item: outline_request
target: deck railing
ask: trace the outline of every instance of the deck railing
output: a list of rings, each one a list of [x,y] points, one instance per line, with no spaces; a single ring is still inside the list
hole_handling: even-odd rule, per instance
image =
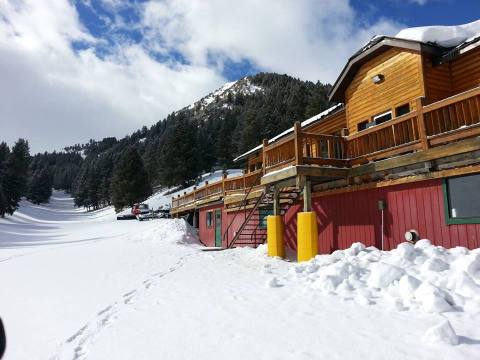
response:
[[[239,193],[243,194],[245,189],[258,186],[260,185],[260,179],[259,175],[264,171],[261,169],[247,173],[243,173],[242,175],[229,178],[225,176],[220,180],[210,183],[207,180],[204,185],[200,187],[194,187],[191,192],[184,192],[181,196],[180,194],[175,197],[172,197],[172,208],[178,208],[187,207],[194,204],[197,201],[219,196],[225,196],[226,194]]]
[[[253,186],[260,185],[258,173],[269,173],[293,165],[314,165],[344,167],[349,167],[414,151],[419,151],[450,142],[480,135],[480,87],[478,87],[428,105],[423,106],[422,99],[418,99],[416,109],[412,112],[346,137],[303,132],[298,121],[294,127],[294,131],[278,141],[271,144],[264,140],[262,153],[264,165],[262,169],[231,178],[226,178],[211,184],[206,184],[190,193],[172,199],[172,208],[182,207],[211,196],[232,193],[242,193]]]

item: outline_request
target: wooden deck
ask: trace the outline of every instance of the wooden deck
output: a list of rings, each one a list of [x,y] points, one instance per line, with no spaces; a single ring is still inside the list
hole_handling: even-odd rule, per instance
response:
[[[294,132],[271,144],[264,140],[262,152],[263,168],[232,178],[225,178],[217,182],[205,185],[189,193],[172,199],[172,212],[176,213],[187,210],[200,202],[211,201],[235,194],[245,194],[248,189],[302,175],[330,179],[342,178],[357,172],[362,173],[369,169],[373,169],[376,161],[390,159],[391,166],[399,166],[395,162],[394,157],[406,163],[432,158],[437,158],[470,151],[478,145],[480,133],[480,86],[465,92],[424,106],[420,98],[417,102],[416,110],[381,124],[345,137],[302,132],[299,122],[295,124]],[[411,154],[411,156],[398,157],[405,154]],[[469,139],[473,141],[461,141]]]

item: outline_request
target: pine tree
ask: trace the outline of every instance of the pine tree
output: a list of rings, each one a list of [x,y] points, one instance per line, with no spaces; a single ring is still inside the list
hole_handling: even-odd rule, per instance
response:
[[[116,211],[118,211],[127,206],[132,206],[136,203],[145,200],[152,192],[147,172],[144,167],[142,159],[135,148],[131,146],[132,147],[127,148],[114,170],[111,185],[111,191],[112,201]]]
[[[46,168],[39,169],[35,171],[30,179],[28,186],[27,197],[28,200],[35,204],[47,203],[52,194],[52,179],[50,174],[47,168]]]
[[[4,174],[2,177],[2,185],[6,206],[2,209],[0,209],[0,216],[4,217],[5,213],[12,215],[18,207],[18,204],[21,198],[25,194],[27,186],[28,174],[30,158],[29,151],[29,146],[27,141],[23,139],[19,139],[13,147],[11,152],[5,162],[4,170]]]
[[[0,216],[3,217],[7,210],[7,204],[8,206],[6,195],[4,190],[4,186],[6,170],[6,161],[10,154],[10,150],[8,146],[5,142],[1,142],[0,145]]]

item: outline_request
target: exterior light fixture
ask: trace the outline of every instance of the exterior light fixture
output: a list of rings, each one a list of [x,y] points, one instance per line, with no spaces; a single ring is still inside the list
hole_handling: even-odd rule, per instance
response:
[[[408,230],[405,234],[405,240],[408,242],[414,243],[419,240],[419,234],[417,230],[411,229],[412,230]]]
[[[384,81],[385,78],[383,74],[377,74],[371,78],[373,83],[376,84],[378,84]]]

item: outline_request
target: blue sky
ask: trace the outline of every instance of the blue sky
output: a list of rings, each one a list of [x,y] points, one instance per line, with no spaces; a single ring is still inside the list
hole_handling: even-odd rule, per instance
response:
[[[141,0],[134,1],[116,0],[2,0],[0,6],[0,120],[9,123],[2,126],[2,139],[11,144],[21,135],[29,139],[33,152],[60,149],[64,146],[110,136],[122,137],[144,126],[151,126],[172,112],[191,104],[228,82],[261,71],[283,73],[305,80],[333,83],[349,57],[375,35],[395,35],[404,27],[435,25],[456,25],[475,21],[480,14],[480,0],[390,0],[378,1],[340,0]]]
[[[436,25],[456,25],[471,22],[478,19],[480,12],[480,1],[472,0],[377,0],[370,1],[359,0],[351,0],[350,5],[359,13],[358,20],[368,24],[373,23],[380,18],[388,18],[410,27]],[[119,38],[123,40],[128,39],[134,42],[141,42],[143,37],[142,31],[135,27],[141,19],[140,10],[147,1],[143,0],[135,0],[129,1],[131,6],[126,6],[118,11],[114,11],[110,5],[101,0],[90,0],[88,1],[76,1],[75,5],[82,22],[94,36],[105,38],[109,45],[98,47],[97,51],[100,55],[116,42]],[[227,59],[222,69],[222,75],[230,81],[264,70],[248,59],[235,60]],[[172,60],[176,63],[189,63],[180,52],[172,51],[165,55],[160,56],[153,52],[152,56],[156,57],[159,61]],[[115,22],[115,17],[121,17],[130,27],[118,29],[112,32],[108,22]]]

